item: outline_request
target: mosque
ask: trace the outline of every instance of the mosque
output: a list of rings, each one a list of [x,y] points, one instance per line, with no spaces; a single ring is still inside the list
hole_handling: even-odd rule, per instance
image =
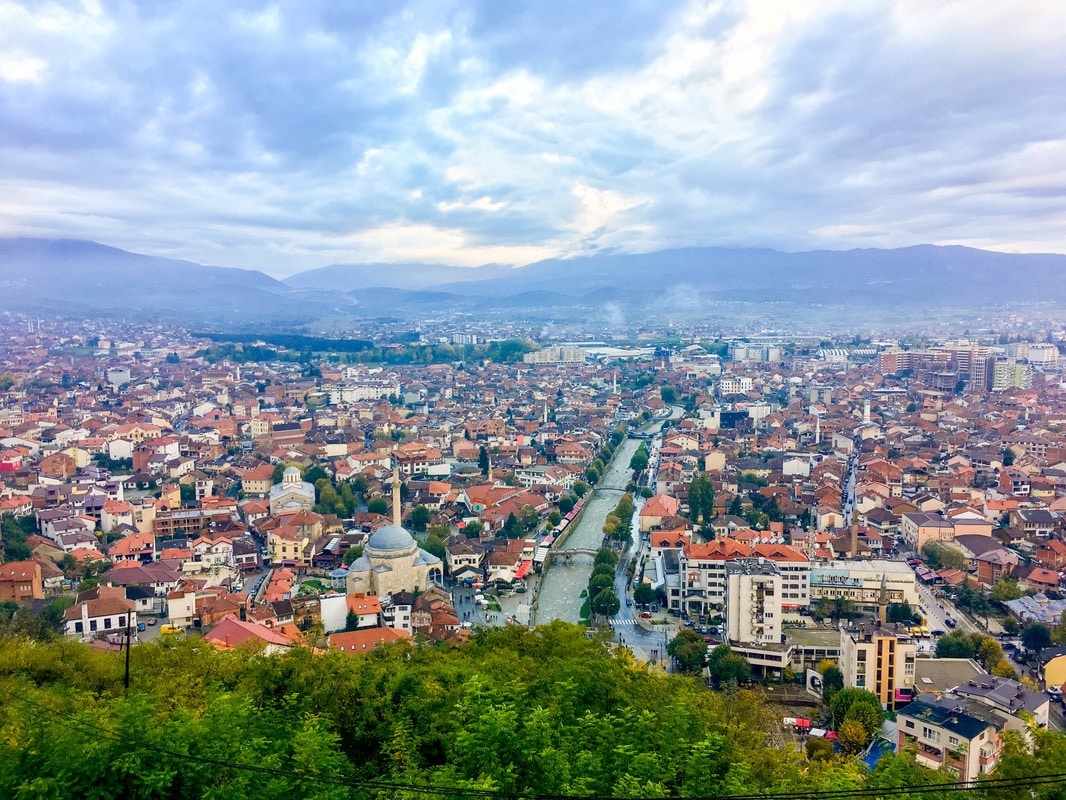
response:
[[[346,594],[361,593],[380,597],[400,592],[424,591],[433,583],[441,583],[443,574],[443,563],[438,557],[420,548],[412,535],[400,525],[399,473],[394,469],[393,484],[393,524],[380,528],[372,534],[364,548],[363,554],[350,565],[346,583]]]

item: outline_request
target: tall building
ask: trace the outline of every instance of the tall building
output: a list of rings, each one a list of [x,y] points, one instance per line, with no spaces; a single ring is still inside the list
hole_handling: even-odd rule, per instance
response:
[[[843,674],[845,687],[864,688],[878,696],[883,706],[893,711],[898,703],[909,702],[913,693],[916,652],[916,645],[907,634],[895,630],[894,626],[882,625],[881,620],[866,620],[854,626],[841,629],[840,669]]]
[[[782,578],[774,562],[759,558],[734,561],[726,564],[727,584],[726,607],[726,621],[729,641],[745,644],[777,644],[781,642],[782,602]]]

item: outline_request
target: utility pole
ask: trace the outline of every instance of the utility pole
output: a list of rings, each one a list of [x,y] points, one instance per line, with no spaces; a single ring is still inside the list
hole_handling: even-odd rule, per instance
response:
[[[124,687],[124,696],[128,696],[128,692],[130,683],[130,656],[132,632],[132,617],[133,611],[127,611],[126,639],[125,643],[126,647],[125,660]]]

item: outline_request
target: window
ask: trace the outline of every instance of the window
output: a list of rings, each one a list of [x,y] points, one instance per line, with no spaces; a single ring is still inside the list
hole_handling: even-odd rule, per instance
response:
[[[76,633],[81,633],[83,630],[83,623],[80,621],[76,622],[75,621],[74,629]]]
[[[923,727],[922,732],[922,736],[930,741],[939,742],[941,738],[940,732],[934,729],[927,727]]]
[[[954,746],[959,744],[959,738],[955,736],[949,736],[948,741],[949,745],[953,745]]]

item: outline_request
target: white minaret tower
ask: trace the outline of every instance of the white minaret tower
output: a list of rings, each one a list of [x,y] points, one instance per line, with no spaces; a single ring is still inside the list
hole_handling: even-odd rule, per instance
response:
[[[863,419],[863,424],[868,426],[871,422],[870,415],[870,401],[866,400],[864,404]]]
[[[821,418],[819,414],[816,417],[816,422],[815,443],[816,445],[820,444],[821,437],[820,422]]]
[[[543,415],[543,423],[546,424],[548,423],[548,404],[546,400],[544,404]]]
[[[392,509],[393,513],[393,524],[399,528],[401,525],[401,513],[400,484],[399,469],[397,464],[394,464],[393,477]]]

